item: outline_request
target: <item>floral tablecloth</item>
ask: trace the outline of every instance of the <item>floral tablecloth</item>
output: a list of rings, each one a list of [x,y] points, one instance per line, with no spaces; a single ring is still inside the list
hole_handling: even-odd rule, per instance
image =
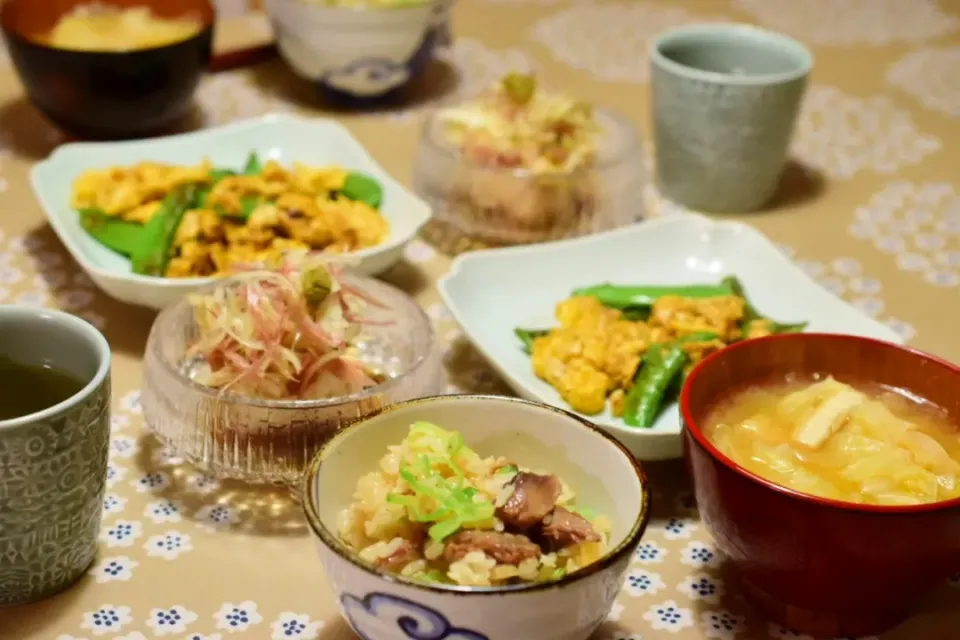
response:
[[[750,21],[788,33],[812,45],[817,61],[793,149],[794,162],[777,209],[743,218],[774,238],[788,255],[826,287],[890,326],[914,345],[958,361],[956,318],[960,316],[960,186],[955,185],[960,147],[949,145],[960,129],[960,2],[924,0],[461,0],[454,13],[455,38],[412,105],[359,115],[336,112],[389,170],[408,180],[422,110],[454,94],[471,93],[511,69],[537,69],[545,81],[629,114],[644,131],[648,130],[646,45],[660,30],[692,21]],[[144,432],[138,402],[142,351],[154,313],[116,303],[97,291],[62,249],[30,192],[27,171],[63,139],[25,100],[6,59],[0,60],[0,302],[55,306],[82,315],[104,331],[114,349],[115,411],[100,560],[76,588],[42,603],[0,610],[0,640],[286,639],[348,640],[354,636],[339,618],[298,509],[284,495],[219,481],[184,465]],[[655,517],[631,567],[626,587],[595,640],[774,638],[795,640],[805,637],[754,617],[722,580],[721,559],[699,522],[681,465],[648,465],[654,490]],[[330,112],[277,61],[259,67],[207,77],[196,98],[203,122],[211,125],[272,111]],[[386,279],[415,295],[429,311],[446,346],[450,388],[507,393],[479,355],[465,343],[431,286],[449,261],[424,241],[415,241]],[[883,640],[946,640],[960,637],[960,578],[927,597],[903,626],[883,636]],[[269,25],[259,14],[244,14],[244,0],[227,0],[221,47],[269,37]],[[648,216],[678,211],[648,190]]]

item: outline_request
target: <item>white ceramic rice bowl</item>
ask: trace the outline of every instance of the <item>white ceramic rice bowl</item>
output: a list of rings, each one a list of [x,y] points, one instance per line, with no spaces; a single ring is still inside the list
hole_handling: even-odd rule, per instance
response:
[[[406,640],[417,637],[451,640],[501,640],[506,638],[548,640],[585,640],[604,622],[625,579],[625,572],[649,520],[649,493],[642,470],[623,446],[589,423],[566,411],[514,398],[487,396],[445,395],[399,403],[344,429],[324,446],[305,473],[302,501],[329,584],[345,619],[363,640]],[[336,533],[337,515],[350,504],[358,478],[374,469],[389,445],[399,444],[416,420],[425,420],[462,433],[468,445],[483,455],[508,455],[521,465],[549,470],[565,480],[576,492],[580,504],[609,517],[613,525],[608,554],[598,562],[552,583],[479,588],[435,586],[409,580],[374,567],[346,548]]]

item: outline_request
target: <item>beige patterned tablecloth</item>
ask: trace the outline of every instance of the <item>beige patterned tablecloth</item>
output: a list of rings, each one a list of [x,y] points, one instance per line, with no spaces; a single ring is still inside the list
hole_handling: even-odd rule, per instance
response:
[[[749,21],[787,32],[813,46],[817,61],[793,149],[794,165],[779,207],[747,218],[828,289],[890,326],[915,346],[960,361],[955,319],[960,315],[960,151],[960,1],[943,0],[461,0],[454,13],[455,39],[412,106],[359,115],[335,112],[390,172],[408,181],[422,109],[452,94],[473,92],[509,69],[537,69],[545,81],[626,113],[648,131],[646,44],[660,30],[692,21]],[[78,586],[37,605],[0,610],[0,640],[289,639],[350,640],[354,636],[340,620],[296,506],[283,497],[214,479],[184,465],[144,432],[138,402],[142,352],[154,313],[116,303],[97,291],[67,255],[45,221],[28,185],[29,167],[59,144],[63,137],[26,102],[5,58],[0,59],[0,302],[55,306],[81,315],[103,329],[114,349],[115,411],[100,560]],[[655,518],[632,564],[625,589],[595,640],[805,638],[754,617],[722,579],[720,558],[698,520],[681,465],[649,465],[655,503]],[[211,125],[272,111],[293,110],[331,115],[280,62],[208,77],[196,97],[204,123]],[[506,389],[461,336],[432,288],[449,261],[424,241],[415,241],[386,279],[416,296],[429,311],[444,341],[451,388],[506,393]],[[946,640],[960,638],[960,576],[924,599],[910,620],[881,640]],[[245,0],[226,0],[224,13],[236,15],[220,31],[222,47],[269,36],[269,26],[259,14],[244,14]],[[650,216],[677,211],[650,189],[647,200]]]

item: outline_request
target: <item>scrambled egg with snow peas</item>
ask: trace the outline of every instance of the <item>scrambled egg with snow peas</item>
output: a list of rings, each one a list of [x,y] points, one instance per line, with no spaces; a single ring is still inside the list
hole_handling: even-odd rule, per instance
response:
[[[774,329],[769,319],[756,319],[741,327],[746,301],[737,295],[706,298],[660,297],[653,305],[646,320],[632,319],[619,310],[605,306],[593,296],[572,297],[559,303],[554,312],[560,325],[533,340],[531,351],[534,373],[555,388],[573,409],[584,414],[596,414],[604,411],[609,396],[613,415],[621,416],[626,392],[630,389],[643,356],[652,345],[672,342],[699,333],[712,333],[716,338],[704,341],[693,340],[682,344],[688,356],[687,370],[711,353],[737,340],[770,335]]]
[[[381,194],[379,186],[372,178],[337,167],[318,168],[296,163],[288,169],[273,161],[261,163],[253,153],[243,171],[218,168],[206,160],[195,166],[179,166],[150,162],[85,171],[73,183],[72,204],[82,215],[98,215],[98,223],[84,226],[96,240],[124,255],[135,254],[139,237],[132,225],[148,227],[155,216],[163,215],[165,197],[188,186],[195,195],[170,235],[162,276],[185,277],[225,275],[238,265],[276,263],[289,251],[344,253],[378,245],[388,236],[388,223],[378,210]],[[368,192],[353,193],[358,182]]]

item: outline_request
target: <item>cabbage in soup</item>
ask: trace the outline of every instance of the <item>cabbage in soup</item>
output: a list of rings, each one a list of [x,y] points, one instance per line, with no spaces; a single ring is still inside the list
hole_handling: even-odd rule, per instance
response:
[[[934,502],[960,497],[960,433],[943,412],[925,403],[919,403],[886,388],[856,388],[829,378],[819,381],[793,382],[749,388],[712,411],[705,423],[704,435],[723,453],[744,468],[779,485],[804,493],[848,502],[884,505],[908,505]]]
[[[92,6],[81,6],[72,13],[62,17],[51,31],[38,39],[41,43],[55,48],[82,51],[119,52],[161,47],[188,39],[200,31],[204,25],[198,20],[190,17],[168,18],[157,16],[147,7],[133,7],[124,9]]]

